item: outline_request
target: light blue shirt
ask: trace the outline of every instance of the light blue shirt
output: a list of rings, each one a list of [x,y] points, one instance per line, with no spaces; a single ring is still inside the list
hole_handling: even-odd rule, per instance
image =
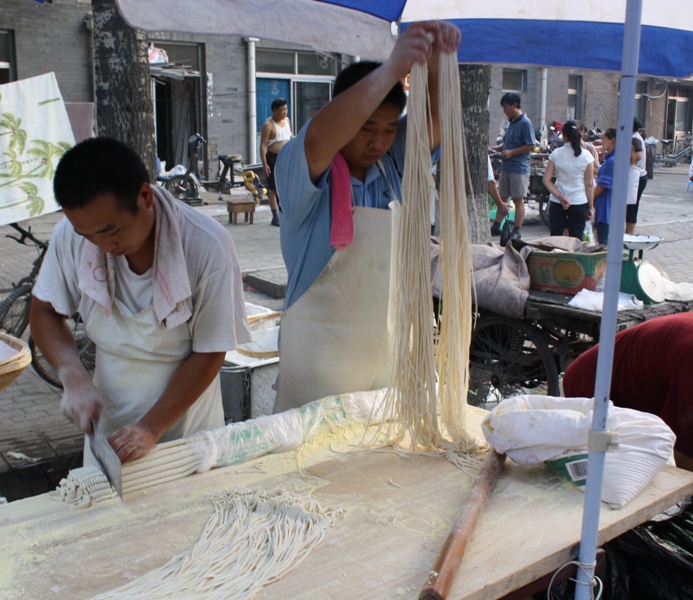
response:
[[[536,143],[533,126],[526,115],[523,112],[521,115],[507,123],[504,136],[503,150],[512,150],[527,145],[532,145]],[[505,173],[509,173],[530,174],[530,152],[502,159],[501,171]]]
[[[334,252],[330,242],[331,212],[330,169],[323,173],[316,185],[311,181],[305,151],[305,136],[309,123],[307,123],[296,137],[287,143],[280,152],[275,167],[277,191],[281,208],[280,229],[281,250],[288,273],[284,310],[288,309],[314,282],[329,262]],[[386,209],[393,198],[393,190],[397,199],[401,199],[401,186],[404,167],[406,131],[406,117],[402,117],[399,123],[395,140],[389,151],[381,160],[387,179],[384,178],[378,164],[368,167],[364,183],[351,177],[353,199],[356,206]]]

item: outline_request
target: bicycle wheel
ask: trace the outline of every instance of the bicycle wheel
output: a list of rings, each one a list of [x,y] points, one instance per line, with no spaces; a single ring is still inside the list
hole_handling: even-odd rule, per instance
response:
[[[78,317],[75,319],[69,319],[68,323],[71,327],[80,359],[86,370],[90,373],[94,372],[95,360],[95,346],[92,340],[87,337],[83,321]],[[32,358],[32,367],[42,380],[59,389],[63,389],[62,384],[57,374],[47,359],[42,353],[31,336],[29,336],[28,343]]]
[[[173,176],[164,183],[164,188],[172,194],[177,200],[185,201],[186,199],[197,198],[198,196],[197,186],[195,180],[189,175]]]
[[[28,325],[29,321],[29,311],[31,299],[32,284],[24,284],[10,292],[4,300],[0,304],[0,330],[20,339]]]
[[[473,332],[470,350],[470,378],[468,403],[485,408],[491,408],[505,398],[523,394],[550,395],[556,396],[560,393],[557,366],[553,355],[548,345],[536,328],[520,320],[492,315],[488,315],[479,319]]]

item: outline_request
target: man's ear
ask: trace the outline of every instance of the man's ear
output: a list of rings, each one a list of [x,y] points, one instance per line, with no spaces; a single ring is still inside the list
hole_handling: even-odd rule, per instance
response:
[[[145,209],[149,209],[153,206],[154,200],[154,193],[149,183],[145,182],[142,186],[139,192],[138,197],[138,204],[140,204],[140,200],[142,201],[142,205]]]

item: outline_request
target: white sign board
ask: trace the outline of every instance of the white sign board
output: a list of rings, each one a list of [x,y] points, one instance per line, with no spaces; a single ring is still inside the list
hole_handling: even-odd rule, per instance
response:
[[[74,138],[68,115],[54,74],[50,73],[0,86],[0,226],[60,210],[53,196],[52,182],[56,167],[63,154],[74,145]]]

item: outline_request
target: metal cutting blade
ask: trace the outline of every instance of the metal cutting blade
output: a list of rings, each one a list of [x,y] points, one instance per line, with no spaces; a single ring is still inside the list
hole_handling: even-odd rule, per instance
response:
[[[103,433],[96,424],[93,424],[93,433],[89,433],[90,447],[92,452],[111,485],[112,485],[122,500],[123,494],[122,484],[121,465],[120,460]]]

